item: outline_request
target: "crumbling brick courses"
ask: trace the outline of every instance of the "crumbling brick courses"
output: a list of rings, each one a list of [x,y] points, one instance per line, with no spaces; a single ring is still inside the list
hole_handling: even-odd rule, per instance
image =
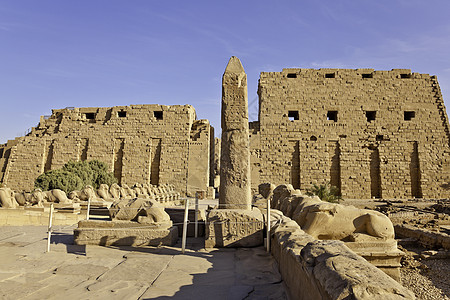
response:
[[[390,71],[375,71],[371,69],[283,69],[283,72],[262,72],[259,83],[259,131],[253,134],[252,140],[259,139],[259,143],[251,142],[252,152],[253,169],[252,188],[256,188],[259,183],[268,182],[279,184],[289,182],[295,187],[305,191],[313,185],[329,181],[338,186],[344,198],[410,198],[414,197],[437,198],[449,196],[449,189],[444,187],[449,183],[449,136],[448,120],[436,76],[414,73],[407,69],[394,69]]]
[[[193,106],[131,105],[105,108],[77,108],[55,109],[50,117],[42,117],[39,125],[26,136],[10,142],[0,148],[11,152],[8,158],[2,157],[0,163],[6,164],[2,182],[12,189],[21,190],[29,190],[33,188],[35,178],[45,171],[62,167],[68,160],[90,160],[95,159],[107,162],[121,184],[149,183],[156,184],[172,183],[179,192],[191,194],[198,190],[207,190],[209,183],[209,167],[211,126],[207,120],[196,120],[196,114]]]

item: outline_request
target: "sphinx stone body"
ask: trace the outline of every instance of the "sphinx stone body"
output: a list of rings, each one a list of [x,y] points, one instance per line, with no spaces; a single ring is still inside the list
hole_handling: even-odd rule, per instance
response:
[[[44,199],[48,202],[53,202],[57,203],[66,204],[72,203],[72,202],[67,196],[65,192],[59,189],[55,189],[51,190],[43,192],[44,194]]]
[[[15,199],[14,194],[14,193],[11,189],[7,188],[0,188],[0,201],[1,207],[6,208],[15,208],[19,206]]]
[[[273,207],[282,211],[286,216],[291,218],[298,223],[305,232],[318,239],[330,239],[343,240],[355,234],[362,233],[376,238],[380,238],[384,240],[394,240],[394,229],[392,223],[388,217],[376,211],[365,209],[359,209],[353,206],[348,206],[340,204],[327,202],[320,200],[317,196],[309,197],[311,196],[302,195],[300,191],[296,190],[290,185],[280,185],[273,190],[272,203]]]
[[[136,199],[122,199],[115,202],[112,205],[109,209],[110,215],[113,220],[119,220],[138,221],[141,223],[145,221],[145,223],[159,223],[170,222],[170,218],[168,214],[164,211],[164,207],[160,204],[154,200],[150,199],[134,198]]]

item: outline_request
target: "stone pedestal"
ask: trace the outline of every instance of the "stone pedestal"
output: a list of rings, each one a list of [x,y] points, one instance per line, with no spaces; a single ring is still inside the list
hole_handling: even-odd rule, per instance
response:
[[[54,203],[54,210],[55,208],[58,212],[59,213],[70,213],[79,214],[81,211],[81,205],[78,203],[71,203],[67,204],[59,203]]]
[[[397,240],[385,240],[369,237],[365,235],[360,235],[352,241],[345,242],[346,246],[359,255],[397,281],[400,282],[400,275],[401,259],[405,254],[397,248]],[[355,234],[356,237],[359,234]]]
[[[177,242],[178,236],[178,231],[177,227],[172,226],[172,222],[162,223],[153,223],[149,224],[130,221],[107,221],[85,220],[78,223],[78,228],[74,230],[74,244],[79,245],[96,245],[107,246],[111,245],[118,246],[154,246],[167,245],[172,246]]]
[[[217,247],[253,247],[262,245],[264,239],[263,230],[264,226],[263,217],[259,209],[246,210],[234,209],[216,209],[209,212],[207,219],[205,246],[206,248]]]

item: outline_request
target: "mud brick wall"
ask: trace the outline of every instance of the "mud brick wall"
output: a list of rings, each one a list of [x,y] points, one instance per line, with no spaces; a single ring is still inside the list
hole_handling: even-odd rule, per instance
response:
[[[177,190],[184,194],[191,189],[207,190],[210,180],[209,175],[212,128],[207,120],[196,120],[196,114],[193,106],[132,105],[104,108],[77,108],[55,109],[50,117],[41,117],[40,123],[27,136],[19,138],[0,147],[1,182],[11,188],[17,190],[32,190],[35,178],[44,172],[62,167],[68,161],[90,160],[95,159],[108,163],[120,184],[150,183],[155,184],[173,183]]]
[[[252,187],[264,182],[279,184],[290,182],[295,188],[306,190],[313,184],[320,184],[328,181],[339,188],[343,198],[445,198],[450,196],[449,151],[449,124],[438,82],[434,75],[412,73],[407,69],[394,69],[390,71],[376,71],[370,69],[284,69],[282,72],[261,72],[259,84],[259,121],[252,126],[259,129],[251,132],[252,162]]]

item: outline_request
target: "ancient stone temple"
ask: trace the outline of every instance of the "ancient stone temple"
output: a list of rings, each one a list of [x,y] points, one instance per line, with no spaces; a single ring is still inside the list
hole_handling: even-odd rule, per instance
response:
[[[168,183],[173,184],[177,190],[184,194],[194,195],[197,190],[207,190],[210,184],[210,157],[214,150],[214,132],[208,120],[197,120],[195,109],[189,105],[180,106],[148,105],[130,105],[105,108],[76,108],[54,109],[51,116],[41,118],[40,123],[27,135],[0,146],[0,182],[12,189],[21,190],[32,190],[35,178],[46,171],[62,167],[69,159],[74,161],[95,159],[108,163],[119,183],[129,185],[146,183],[156,185]]]
[[[295,189],[306,190],[313,184],[328,182],[337,187],[344,198],[448,198],[450,194],[450,139],[449,124],[437,78],[426,74],[413,73],[406,69],[395,69],[391,71],[375,71],[371,69],[283,69],[283,72],[261,72],[259,84],[259,120],[250,124],[251,137],[252,189],[256,190],[259,183],[270,182],[276,184],[291,183]]]
[[[222,154],[233,168],[243,170],[238,174],[227,173],[229,177],[221,179],[232,183],[221,196],[221,202],[231,206],[232,202],[241,197],[224,196],[234,193],[247,195],[241,199],[249,199],[248,185],[256,193],[259,183],[270,182],[276,184],[292,183],[293,187],[304,191],[313,185],[328,182],[337,187],[344,198],[450,198],[450,135],[448,119],[436,77],[407,70],[375,71],[371,69],[285,69],[281,72],[261,72],[259,84],[259,121],[249,123],[249,130],[241,126],[247,119],[247,101],[236,103],[234,99],[247,99],[246,75],[240,62],[228,66],[223,79],[223,105],[231,111],[221,117],[227,119],[223,131],[225,149]],[[197,120],[193,106],[132,105],[107,108],[75,108],[55,109],[51,116],[41,118],[39,125],[28,134],[0,146],[0,183],[17,190],[31,190],[36,177],[46,171],[58,168],[69,160],[99,159],[109,164],[120,184],[148,183],[155,184],[171,183],[183,194],[195,195],[195,191],[211,189],[218,186],[219,178],[214,155],[214,131],[207,120]],[[246,143],[242,138],[250,130],[250,168],[230,156],[227,150]],[[237,147],[243,151],[237,156],[247,157],[246,149]],[[235,204],[249,206],[250,202],[246,200]]]

